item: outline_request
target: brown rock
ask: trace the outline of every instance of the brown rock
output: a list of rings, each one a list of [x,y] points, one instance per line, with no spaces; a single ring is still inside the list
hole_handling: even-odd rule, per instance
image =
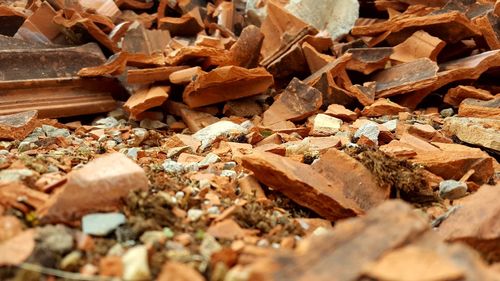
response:
[[[27,111],[10,115],[0,116],[0,139],[13,140],[22,140],[28,136],[35,128],[38,125],[37,120],[38,113],[35,109],[31,111]]]
[[[472,98],[480,100],[490,100],[494,98],[494,97],[490,92],[486,90],[480,89],[470,86],[458,86],[450,89],[444,97],[443,101],[451,105],[455,106],[459,106],[462,101],[468,98]]]
[[[173,261],[169,261],[163,266],[160,274],[156,280],[159,281],[205,281],[205,278],[196,270],[189,266],[185,264]]]
[[[438,233],[448,241],[459,242],[464,242],[483,253],[490,261],[500,261],[500,249],[498,245],[500,241],[500,206],[498,199],[500,195],[500,185],[493,186],[483,185],[477,192],[458,201],[457,202],[457,209],[445,220],[441,224],[438,229]]]
[[[500,119],[500,97],[487,101],[483,101],[475,99],[466,99],[461,103],[459,107],[458,116],[465,117],[489,118],[496,119]]]
[[[124,105],[124,109],[130,113],[131,117],[135,119],[139,114],[151,108],[159,106],[163,104],[167,99],[169,95],[170,87],[166,86],[154,86],[154,87],[142,89],[133,94],[127,101]]]
[[[403,94],[412,91],[414,91],[425,88],[432,85],[437,79],[437,72],[439,68],[436,63],[427,58],[422,58],[414,61],[397,65],[379,72],[372,78],[376,81],[376,97],[380,98]]]
[[[329,149],[326,153],[322,154],[319,160],[314,162],[311,166],[314,170],[326,177],[329,181],[334,182],[339,181],[344,183],[340,186],[345,197],[355,201],[362,210],[366,211],[378,205],[389,198],[390,188],[389,186],[382,187],[377,184],[377,180],[368,169],[359,162],[345,153],[336,149]]]
[[[438,55],[447,43],[437,37],[432,36],[424,31],[421,30],[414,33],[403,42],[399,44],[393,48],[394,52],[390,55],[391,60],[404,63],[413,61],[422,58],[428,58],[432,60],[432,61],[436,61]]]
[[[48,223],[54,223],[58,222],[69,223],[79,219],[84,215],[93,212],[104,212],[117,210],[122,204],[124,198],[128,195],[130,191],[138,189],[147,190],[148,186],[148,180],[143,169],[121,153],[111,153],[96,159],[90,162],[82,168],[69,173],[67,183],[50,198],[38,212],[43,222]]]
[[[379,99],[370,105],[365,107],[361,113],[365,116],[372,117],[378,117],[388,115],[397,115],[401,112],[405,112],[409,111],[409,109],[401,106],[387,99]]]
[[[35,247],[35,229],[29,229],[7,240],[0,243],[0,251],[3,255],[0,255],[0,266],[7,266],[18,265],[25,261],[32,253]]]
[[[206,74],[200,75],[185,88],[183,95],[184,102],[191,108],[214,104],[225,101],[256,95],[264,92],[273,85],[274,81],[272,75],[267,72],[264,68],[247,69],[235,66],[227,66],[218,68]]]
[[[282,121],[300,121],[316,113],[322,105],[322,94],[317,90],[307,85],[295,77],[279,97],[263,115],[263,126],[269,126]]]
[[[263,183],[283,193],[288,197],[299,204],[312,210],[327,219],[334,220],[354,216],[363,212],[355,201],[346,197],[342,192],[343,188],[341,181],[331,181],[315,171],[309,166],[271,153],[262,152],[242,156],[242,165],[253,172],[256,178]]]
[[[337,104],[330,104],[325,112],[325,114],[341,119],[344,121],[353,121],[357,119],[357,114],[354,112],[345,108],[343,105]]]

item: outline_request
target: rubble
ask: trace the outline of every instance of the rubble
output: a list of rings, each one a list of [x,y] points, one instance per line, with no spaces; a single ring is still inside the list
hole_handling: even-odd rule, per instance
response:
[[[500,178],[498,126],[500,88],[496,82],[500,65],[499,1],[395,0],[268,0],[256,1],[148,0],[50,1],[6,0],[0,4],[0,249],[0,280],[33,279],[224,280],[498,280],[497,190]]]

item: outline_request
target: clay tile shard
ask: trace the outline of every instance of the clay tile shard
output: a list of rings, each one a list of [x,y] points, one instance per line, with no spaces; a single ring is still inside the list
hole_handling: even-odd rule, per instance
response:
[[[202,70],[199,66],[189,68],[180,70],[175,72],[170,75],[169,79],[171,83],[176,84],[188,84],[193,81],[200,75],[206,74],[206,72]]]
[[[315,171],[309,166],[281,156],[266,152],[259,152],[253,154],[242,156],[242,165],[253,172],[256,178],[261,182],[281,192],[297,203],[314,211],[325,218],[333,221],[344,218],[354,216],[363,212],[353,200],[346,197],[343,193],[339,182],[331,182],[323,176]]]
[[[260,260],[250,267],[250,280],[286,280],[290,281],[307,280],[327,281],[332,280],[359,280],[367,265],[377,260],[385,254],[410,242],[428,231],[428,223],[408,205],[401,201],[388,201],[373,209],[363,217],[350,219],[338,222],[332,230],[320,235],[313,235],[302,243],[296,253],[286,253],[282,252],[275,256]]]
[[[365,107],[361,113],[362,115],[370,117],[378,117],[388,115],[398,115],[398,113],[403,112],[407,112],[410,110],[409,109],[401,106],[387,99],[379,99],[370,105]]]
[[[306,61],[309,67],[309,70],[313,73],[319,70],[326,65],[334,60],[335,58],[331,56],[318,52],[312,45],[306,42],[305,41],[302,45],[302,50]]]
[[[316,113],[322,105],[322,94],[318,90],[307,85],[296,78],[294,78],[283,92],[271,106],[270,108],[263,113],[263,126],[269,126],[284,121],[300,121]]]
[[[188,68],[187,66],[166,66],[162,67],[139,69],[131,69],[127,70],[127,83],[136,84],[147,84],[159,81],[166,81],[170,80],[170,75],[175,72]]]
[[[156,280],[159,281],[204,281],[206,280],[199,272],[188,265],[183,263],[172,261],[169,260],[162,268],[160,274]]]
[[[115,54],[108,59],[104,64],[96,66],[82,68],[78,71],[78,75],[82,77],[93,77],[109,75],[120,75],[125,71],[128,57],[127,53],[120,52]]]
[[[470,98],[463,100],[459,107],[458,115],[464,117],[470,117],[487,118],[500,119],[500,98],[496,98],[488,101],[484,101]]]
[[[311,166],[313,169],[324,176],[333,183],[340,181],[342,184],[340,186],[345,197],[354,200],[362,210],[366,211],[378,205],[389,198],[390,190],[390,186],[383,187],[378,185],[376,179],[369,170],[365,167],[361,163],[345,153],[335,149],[329,149],[327,152],[321,155],[319,160],[314,162]]]
[[[230,48],[230,52],[233,59],[232,59],[235,65],[247,68],[253,68],[258,66],[260,52],[264,38],[264,36],[258,27],[251,25],[244,28],[235,44]]]
[[[393,48],[394,53],[390,55],[390,59],[394,61],[401,62],[410,62],[416,60],[420,58],[428,58],[432,60],[432,61],[436,61],[438,55],[446,45],[446,42],[442,40],[437,37],[432,36],[424,31],[421,30],[414,33],[403,42]]]
[[[24,22],[27,16],[28,16],[26,12],[15,7],[6,6],[4,5],[0,5],[0,34],[7,36],[14,36]]]
[[[56,16],[56,12],[51,5],[47,2],[42,2],[39,8],[31,15],[27,18],[23,24],[17,31],[14,37],[18,38],[23,39],[30,42],[42,42],[46,44],[53,43],[60,34],[60,29],[58,25],[52,22],[52,19]]]
[[[183,95],[183,99],[186,104],[192,108],[197,107],[214,104],[224,101],[232,100],[255,95],[265,92],[270,87],[274,84],[273,77],[263,68],[247,69],[235,66],[219,67],[206,74],[200,75],[185,88]]]
[[[333,78],[339,75],[341,73],[340,72],[344,71],[347,64],[351,58],[353,54],[345,54],[334,60],[335,61],[330,62],[312,74],[303,81],[305,83],[309,85],[314,85],[320,80],[323,75],[323,74],[327,74],[331,76]]]
[[[380,48],[358,48],[350,49],[346,52],[352,54],[352,58],[348,63],[346,67],[347,69],[357,71],[362,73],[366,75],[370,74],[379,69],[384,69],[393,51],[392,47],[382,47]]]
[[[53,194],[43,207],[37,211],[43,223],[71,223],[81,218],[83,215],[94,212],[105,212],[117,210],[122,204],[124,198],[128,195],[131,190],[147,190],[148,186],[148,180],[143,169],[134,162],[121,153],[112,153],[93,160],[82,168],[71,172],[68,175],[67,183]]]
[[[190,60],[205,59],[203,66],[225,66],[233,64],[231,53],[227,50],[223,50],[211,47],[199,46],[186,46],[178,49],[168,54],[168,55],[165,59],[166,63],[170,65],[177,65],[184,64]]]
[[[399,32],[403,32],[407,29],[422,29],[430,34],[448,42],[455,43],[465,38],[476,36],[481,34],[479,29],[473,24],[469,20],[463,13],[456,11],[445,13],[420,16],[409,16],[405,15],[397,16],[387,21],[363,26],[356,26],[352,29],[351,33],[356,36],[371,36],[380,34],[386,32],[394,33]]]
[[[477,148],[472,148],[458,144],[440,143],[435,142],[431,144],[438,146],[439,150],[417,150],[417,155],[412,158],[411,161],[424,166],[429,171],[445,179],[451,179],[458,180],[470,170],[474,170],[475,172],[470,178],[470,180],[480,184],[486,183],[493,177],[494,173],[493,163],[494,159],[485,152]]]
[[[351,110],[347,109],[342,105],[336,104],[330,104],[325,112],[326,115],[332,116],[343,120],[344,121],[353,121],[357,119],[357,114]]]
[[[0,243],[0,251],[3,255],[0,255],[0,266],[7,266],[18,265],[22,263],[29,258],[33,251],[35,247],[35,234],[36,234],[34,229],[29,229],[17,235],[12,238],[7,240]]]
[[[284,52],[279,56],[271,62],[267,64],[267,68],[270,73],[277,79],[284,79],[291,76],[301,76],[308,73],[308,67],[301,47],[298,43],[291,46],[288,50]]]
[[[26,213],[30,210],[25,206],[25,204],[35,209],[39,209],[46,203],[49,198],[47,194],[30,188],[19,182],[5,183],[7,184],[0,183],[0,205],[8,207],[13,207],[23,211]]]
[[[163,53],[171,39],[170,34],[167,30],[163,30],[147,29],[143,25],[136,22],[130,26],[128,31],[125,35],[122,41],[122,51],[132,54],[140,54],[144,56],[150,56],[154,54]]]
[[[435,250],[411,245],[388,253],[375,263],[367,268],[365,272],[366,275],[377,280],[421,281],[424,280],[430,281],[447,280],[459,280],[465,277],[465,273],[463,269],[453,262],[453,260],[442,254],[437,253]]]
[[[481,89],[476,88],[472,86],[457,86],[457,87],[449,89],[444,97],[443,101],[453,106],[459,106],[462,101],[468,98],[472,98],[482,100],[490,100],[494,98],[494,97],[489,91]]]
[[[199,7],[193,9],[187,13],[183,14],[180,18],[172,17],[163,17],[158,19],[158,25],[159,29],[168,30],[172,36],[194,36],[205,28],[200,14]]]
[[[492,50],[500,48],[500,28],[499,30],[500,22],[500,16],[496,15],[492,12],[490,12],[474,20],[476,24],[479,28],[485,40],[488,45]]]
[[[430,86],[437,80],[437,75],[438,67],[436,63],[427,58],[423,58],[414,61],[397,65],[377,73],[373,78],[376,83],[376,97],[387,97],[395,95],[403,94],[408,92],[418,90]]]
[[[493,186],[484,185],[475,193],[463,199],[459,200],[455,211],[445,220],[441,224],[438,229],[438,233],[448,241],[460,241],[466,243],[482,253],[488,260],[500,262],[500,249],[497,244],[500,239],[500,220],[497,219],[500,217],[500,204],[498,200],[500,193],[499,185]]]
[[[0,116],[0,139],[7,140],[22,140],[28,136],[35,128],[38,124],[37,123],[37,119],[38,113],[35,109],[31,111],[27,111],[10,115]]]
[[[154,86],[150,88],[145,88],[138,91],[131,96],[124,105],[124,109],[128,111],[132,118],[136,118],[138,114],[139,114],[151,108],[159,106],[163,104],[167,99],[169,95],[170,87],[166,86]]]
[[[120,14],[121,13],[117,6],[113,0],[97,0],[99,1],[91,0],[78,0],[78,3],[83,7],[95,11],[95,13],[108,17],[113,20],[115,20]]]

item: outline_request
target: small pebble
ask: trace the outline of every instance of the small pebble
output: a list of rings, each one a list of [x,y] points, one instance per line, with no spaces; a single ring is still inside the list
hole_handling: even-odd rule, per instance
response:
[[[454,180],[446,180],[439,183],[439,194],[441,198],[446,199],[455,200],[453,199],[458,199],[467,195],[467,192],[468,188],[466,183]]]
[[[136,246],[130,249],[123,255],[122,259],[124,271],[122,276],[124,280],[132,280],[136,281],[151,280],[151,275],[148,263],[148,254],[147,247],[143,245],[139,245],[141,246]]]
[[[189,209],[187,213],[188,219],[191,221],[196,221],[201,218],[201,217],[203,214],[203,210],[197,209]]]
[[[105,236],[114,231],[117,227],[126,222],[126,217],[121,213],[97,213],[85,215],[82,219],[82,231],[87,234],[97,236]]]
[[[454,111],[453,108],[447,108],[445,109],[444,109],[440,111],[440,115],[444,118],[453,116],[454,115]]]

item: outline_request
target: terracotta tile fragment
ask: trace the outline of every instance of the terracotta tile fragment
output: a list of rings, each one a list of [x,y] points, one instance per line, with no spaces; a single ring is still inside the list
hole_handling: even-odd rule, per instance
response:
[[[133,84],[146,84],[155,82],[160,81],[169,81],[171,74],[176,72],[187,68],[187,66],[167,66],[165,67],[161,67],[141,69],[131,69],[127,70],[127,82]]]
[[[199,59],[203,59],[206,61],[202,64],[205,66],[225,66],[233,64],[231,54],[228,50],[221,50],[216,48],[201,46],[187,46],[178,49],[168,54],[168,55],[165,59],[166,63],[170,65],[180,65],[185,63],[190,60]]]
[[[370,171],[359,162],[345,153],[336,149],[330,149],[320,156],[319,160],[315,161],[311,166],[314,170],[323,175],[332,183],[338,181],[342,183],[341,187],[345,197],[354,200],[360,208],[366,211],[378,205],[389,198],[390,188],[389,186],[382,187],[377,184],[376,178],[372,175]]]
[[[61,189],[57,190],[38,212],[43,222],[48,223],[53,223],[57,222],[70,223],[84,215],[93,212],[103,212],[116,210],[122,205],[122,199],[126,197],[131,190],[139,189],[146,190],[148,186],[148,181],[143,169],[134,162],[121,153],[112,153],[100,157],[90,162],[82,168],[74,171],[68,174],[68,181]]]
[[[381,47],[379,48],[358,48],[350,49],[346,52],[352,54],[352,58],[348,63],[346,67],[347,69],[357,71],[362,73],[366,75],[370,74],[379,69],[384,69],[390,57],[393,52],[393,48],[389,47]]]
[[[447,43],[437,37],[432,36],[424,31],[421,30],[414,33],[403,42],[399,44],[392,49],[395,51],[391,54],[390,59],[401,63],[410,62],[422,58],[428,58],[432,60],[432,61],[436,61],[438,55]]]
[[[387,97],[406,93],[412,91],[422,89],[431,85],[437,80],[437,75],[438,67],[436,63],[427,58],[423,58],[414,61],[397,65],[377,73],[373,78],[376,83],[376,97]]]
[[[438,229],[438,233],[448,241],[459,241],[464,242],[481,252],[488,259],[495,261],[499,261],[500,253],[498,246],[498,241],[500,238],[500,227],[498,218],[500,214],[500,205],[497,199],[500,194],[500,190],[498,185],[494,186],[484,185],[477,192],[458,201],[458,208],[445,220],[441,224]]]
[[[492,177],[494,173],[493,166],[493,159],[486,153],[477,148],[472,148],[457,144],[432,143],[440,149],[437,151],[429,151],[417,150],[417,155],[411,160],[414,162],[422,165],[431,172],[446,179],[453,179],[458,180],[472,168],[475,172],[471,177],[471,180],[479,184],[483,184],[489,181]]]
[[[207,229],[207,233],[218,239],[229,239],[233,240],[237,238],[242,238],[247,235],[255,234],[256,231],[242,229],[233,219],[226,219],[224,220],[213,224]]]
[[[5,241],[14,237],[23,231],[23,227],[21,222],[14,216],[8,215],[4,216],[0,215],[0,243],[4,242]]]
[[[7,207],[13,207],[19,209],[24,212],[28,212],[30,210],[23,204],[25,204],[37,210],[42,207],[49,200],[49,196],[44,193],[30,188],[19,182],[13,182],[9,183],[0,183],[0,205]]]
[[[268,110],[263,113],[263,126],[269,126],[284,121],[290,120],[291,121],[300,121],[316,113],[322,104],[322,94],[317,90],[307,85],[295,77],[288,86],[275,102],[271,106]]]
[[[362,115],[370,117],[376,117],[388,115],[396,115],[401,112],[405,112],[409,111],[409,109],[401,106],[396,103],[384,98],[382,98],[377,100],[372,104],[368,106],[365,106],[361,113]]]
[[[470,98],[463,101],[460,104],[458,112],[458,116],[465,117],[490,118],[496,119],[500,119],[500,98],[495,98],[488,101],[484,101]]]
[[[366,265],[377,260],[384,254],[407,243],[424,232],[428,229],[427,223],[407,205],[400,201],[389,201],[375,208],[365,216],[358,218],[346,220],[337,223],[333,229],[321,235],[313,235],[298,247],[297,251],[293,253],[279,253],[273,257],[259,260],[250,267],[251,273],[251,280],[268,280],[273,278],[279,280],[316,280],[323,281],[330,280],[333,275],[339,280],[357,280],[363,273]],[[286,263],[280,263],[279,260],[286,260]],[[342,265],[336,262],[342,260]]]
[[[313,73],[319,70],[326,65],[334,60],[335,58],[331,56],[318,52],[312,45],[305,41],[302,45],[302,50],[310,71]]]
[[[158,29],[168,30],[172,36],[194,36],[205,28],[201,17],[199,7],[193,9],[187,13],[185,13],[180,17],[163,17],[158,19]]]
[[[206,127],[219,121],[220,119],[212,115],[212,114],[186,108],[180,109],[180,115],[183,121],[187,126],[192,133],[194,133]]]
[[[277,79],[284,79],[291,76],[303,75],[308,73],[308,69],[305,57],[300,44],[297,43],[291,46],[288,50],[284,52],[267,65],[268,71]]]
[[[471,98],[482,100],[490,100],[494,98],[494,97],[489,91],[473,87],[474,86],[458,86],[448,90],[448,91],[444,97],[443,101],[451,105],[455,106],[459,106],[464,99]]]
[[[335,117],[336,117],[345,121],[353,121],[357,119],[357,114],[351,110],[347,109],[342,105],[336,104],[330,104],[325,112],[325,114]]]
[[[101,258],[99,262],[99,275],[103,276],[118,277],[118,278],[122,276],[123,274],[123,265],[121,257],[117,256],[106,256],[102,258]]]
[[[121,12],[120,11],[113,0],[79,0],[78,3],[84,7],[84,8],[94,10],[97,14],[105,16],[110,18],[113,20],[117,18]]]
[[[156,280],[159,281],[205,281],[205,279],[199,272],[188,265],[178,262],[172,261],[168,261],[162,268],[160,274]]]
[[[234,66],[227,66],[218,68],[206,74],[197,76],[185,89],[183,95],[184,102],[191,108],[214,104],[225,101],[256,95],[264,92],[273,85],[274,81],[272,76],[263,68],[246,69]]]
[[[176,84],[188,84],[193,81],[197,79],[197,77],[201,75],[206,74],[207,73],[200,68],[202,67],[197,66],[195,67],[188,68],[186,69],[182,69],[171,73],[169,79],[171,83]]]
[[[412,146],[399,142],[401,141],[394,140],[387,144],[383,145],[379,147],[380,151],[384,152],[390,156],[398,158],[410,158],[416,155],[417,154],[413,148]]]
[[[14,37],[23,39],[27,41],[42,42],[46,44],[52,43],[60,34],[60,30],[58,25],[52,22],[52,19],[56,16],[56,12],[52,6],[48,2],[43,2],[37,10],[31,15],[27,18],[23,24],[17,31]]]
[[[0,243],[0,251],[3,255],[0,255],[0,266],[7,266],[18,265],[25,261],[32,253],[35,247],[35,229],[29,229],[7,240]]]
[[[260,52],[264,38],[263,34],[257,26],[249,25],[243,29],[238,39],[234,45],[230,49],[230,53],[233,58],[235,65],[247,68],[254,68],[258,66]]]
[[[35,128],[38,124],[37,120],[38,112],[35,110],[8,115],[0,116],[0,139],[15,140],[22,140],[30,134]]]
[[[488,45],[492,50],[500,48],[500,31],[498,27],[500,24],[500,16],[494,14],[492,10],[486,14],[478,18],[474,19],[475,24],[477,25],[481,32],[485,40]]]
[[[91,67],[87,67],[83,68],[78,71],[78,75],[82,77],[93,77],[107,75],[119,75],[124,72],[126,67],[128,57],[127,53],[119,52],[108,59],[104,64],[97,66]]]
[[[163,104],[167,99],[169,95],[170,87],[168,86],[154,86],[150,88],[146,88],[139,90],[132,95],[123,106],[125,110],[129,112],[132,118],[136,118],[139,114],[151,108],[159,106]]]
[[[447,280],[462,279],[465,275],[464,269],[462,269],[446,256],[438,254],[435,250],[423,248],[416,246],[407,246],[391,252],[385,255],[378,261],[374,264],[370,266],[365,270],[365,274],[370,277],[380,280],[395,280],[406,281],[429,280]]]
[[[331,182],[307,165],[296,162],[285,157],[278,156],[274,154],[265,152],[260,152],[249,155],[242,156],[243,166],[252,171],[261,182],[277,190],[282,192],[288,197],[303,206],[309,208],[325,218],[331,220],[335,220],[352,216],[363,212],[353,200],[348,198],[342,193],[341,182]]]

